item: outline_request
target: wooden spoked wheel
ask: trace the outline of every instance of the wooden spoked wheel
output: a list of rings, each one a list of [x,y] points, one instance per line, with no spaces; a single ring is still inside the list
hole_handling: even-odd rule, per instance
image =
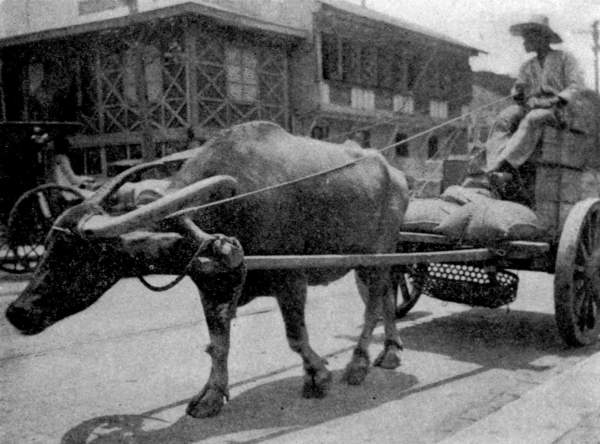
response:
[[[600,334],[600,199],[587,199],[576,204],[567,217],[560,238],[557,252],[554,285],[555,314],[558,327],[561,336],[569,346],[582,346],[595,342]]]
[[[415,306],[421,295],[426,277],[427,269],[427,264],[420,264],[418,265],[412,266],[407,270],[399,275],[399,279],[398,286],[399,294],[397,294],[396,307],[396,318],[399,319],[404,317]]]
[[[420,265],[398,268],[393,271],[393,278],[397,287],[395,306],[395,312],[397,320],[404,317],[414,306],[421,295],[422,289],[426,278],[427,266],[425,263]],[[368,290],[365,284],[357,277],[356,281],[360,296],[366,305],[367,300]],[[378,307],[379,316],[382,316],[381,311],[381,307]]]
[[[15,274],[21,274],[31,272],[35,267],[39,261],[44,251],[42,245],[38,245],[32,246],[28,245],[13,247],[4,239],[0,244],[0,270]]]
[[[5,271],[13,273],[26,273],[34,270],[44,252],[43,246],[45,238],[57,217],[68,208],[81,202],[84,198],[77,189],[53,184],[45,184],[37,187],[24,193],[17,201],[9,213],[6,240],[0,250],[0,268]]]

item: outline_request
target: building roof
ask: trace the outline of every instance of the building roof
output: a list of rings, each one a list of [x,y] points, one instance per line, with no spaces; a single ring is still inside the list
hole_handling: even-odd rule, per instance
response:
[[[496,93],[500,95],[505,96],[509,94],[516,80],[516,79],[507,75],[494,73],[489,71],[473,71],[473,84],[478,85],[488,90]]]
[[[476,54],[481,53],[485,53],[485,51],[466,44],[458,40],[440,33],[431,30],[425,27],[406,21],[402,19],[379,12],[345,0],[317,0],[322,5],[355,15],[363,17],[370,20],[383,23],[419,34],[425,37],[446,42],[446,43],[466,49]]]
[[[307,38],[309,34],[308,30],[287,25],[244,14],[211,3],[191,2],[192,1],[134,13],[111,18],[49,29],[7,37],[0,40],[0,48],[29,43],[44,40],[62,38],[97,31],[119,28],[133,24],[140,23],[186,15],[210,17],[225,25],[230,25],[240,28],[303,39]]]

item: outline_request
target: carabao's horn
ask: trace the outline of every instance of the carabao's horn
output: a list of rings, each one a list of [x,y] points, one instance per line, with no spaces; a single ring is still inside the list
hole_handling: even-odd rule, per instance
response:
[[[117,216],[101,215],[94,215],[81,221],[78,228],[81,234],[87,237],[107,238],[114,237],[151,225],[163,219],[176,211],[188,206],[197,205],[208,202],[213,199],[215,194],[220,198],[232,196],[237,191],[238,183],[232,176],[220,175],[208,178],[171,193],[155,201],[122,215]]]
[[[90,202],[101,206],[107,198],[111,195],[134,175],[138,174],[146,170],[154,168],[162,162],[150,162],[130,168],[124,171],[103,184],[88,200]]]

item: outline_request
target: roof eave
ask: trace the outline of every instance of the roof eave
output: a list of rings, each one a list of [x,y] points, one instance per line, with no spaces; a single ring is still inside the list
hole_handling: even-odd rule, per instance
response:
[[[357,11],[359,5],[352,5],[357,8],[349,9],[345,9],[342,2],[329,2],[326,0],[319,0],[322,6],[334,10],[339,11],[346,14],[355,15],[363,19],[388,26],[392,26],[405,32],[413,33],[430,40],[440,41],[454,47],[469,51],[471,56],[476,56],[480,54],[489,54],[485,51],[471,46],[449,37],[437,34],[433,32],[429,32],[420,26],[408,26],[408,23],[404,25],[399,23],[400,19],[383,13],[365,8],[369,13],[375,14],[381,17],[381,19],[377,19],[365,14],[361,15]],[[383,20],[384,16],[389,20]]]
[[[292,27],[233,12],[196,3],[190,2],[131,14],[124,16],[58,28],[51,29],[8,37],[0,40],[0,48],[26,44],[44,40],[59,39],[94,32],[125,27],[134,24],[139,24],[155,20],[163,19],[186,15],[209,17],[224,25],[234,26],[240,28],[285,36],[295,39],[307,39],[310,33],[306,30]]]

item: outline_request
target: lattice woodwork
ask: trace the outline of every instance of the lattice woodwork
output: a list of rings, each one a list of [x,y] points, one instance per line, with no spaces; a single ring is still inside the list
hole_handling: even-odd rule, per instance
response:
[[[102,125],[101,132],[106,133],[110,133],[132,131],[136,130],[140,125],[139,111],[129,104],[125,96],[125,87],[126,51],[120,51],[115,53],[104,53],[100,54],[98,78],[100,85],[100,107],[102,115]]]
[[[246,48],[253,51],[257,58],[258,94],[257,100],[243,102],[235,100],[228,95],[226,64],[225,56],[228,43],[214,36],[200,35],[196,42],[196,73],[197,79],[196,92],[196,98],[198,102],[198,115],[200,127],[224,128],[236,123],[259,119],[270,120],[276,122],[285,127],[287,126],[287,68],[285,54],[280,48]]]
[[[162,75],[162,95],[159,100],[151,105],[152,122],[154,126],[164,129],[173,128],[182,128],[189,125],[188,118],[187,90],[186,75],[186,61],[189,56],[186,52],[183,31],[166,39],[163,35],[160,41],[155,43],[156,47],[160,48],[161,55]]]

